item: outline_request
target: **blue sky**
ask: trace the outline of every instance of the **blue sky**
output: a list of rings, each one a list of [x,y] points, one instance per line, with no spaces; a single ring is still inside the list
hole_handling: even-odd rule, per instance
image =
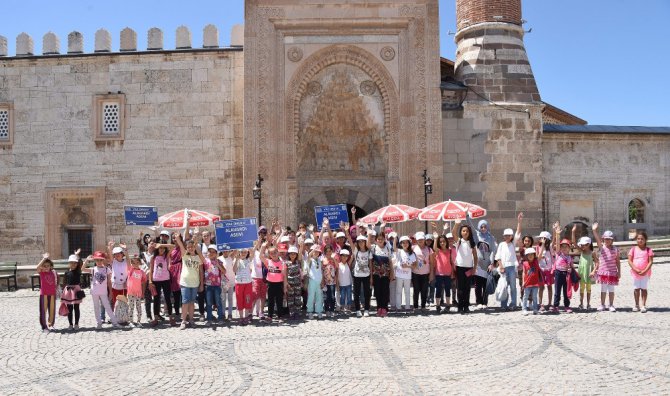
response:
[[[666,96],[670,91],[670,42],[666,27],[670,17],[670,0],[524,0],[522,17],[527,20],[525,27],[534,29],[524,38],[528,53],[543,100],[587,120],[592,124],[670,126],[670,107]],[[118,50],[119,32],[127,26],[137,30],[139,49],[146,48],[146,31],[153,26],[164,30],[165,48],[175,47],[174,31],[182,24],[191,28],[194,46],[202,46],[202,28],[211,22],[219,28],[221,45],[229,45],[231,26],[244,21],[244,4],[242,0],[142,1],[117,0],[113,2],[74,0],[55,1],[31,0],[3,0],[3,14],[0,34],[8,38],[9,54],[15,54],[15,36],[24,31],[33,37],[36,53],[41,53],[42,36],[51,30],[60,37],[61,52],[67,52],[67,33],[76,30],[84,34],[85,50],[92,51],[95,30],[105,27],[112,35],[114,50]],[[455,57],[454,38],[446,33],[455,30],[455,0],[440,0],[440,29],[441,55],[450,59]]]

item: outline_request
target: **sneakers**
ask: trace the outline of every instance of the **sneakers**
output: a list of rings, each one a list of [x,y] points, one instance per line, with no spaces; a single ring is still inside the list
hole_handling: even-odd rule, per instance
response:
[[[191,327],[195,327],[195,322],[192,318],[190,322],[189,323],[189,324]]]
[[[72,331],[73,329],[74,331],[74,326],[73,325],[69,325],[68,330]]]
[[[579,304],[578,308],[579,310],[583,310],[584,308],[583,304]]]
[[[586,310],[588,311],[592,310],[592,307],[589,305],[587,305]]]
[[[540,306],[539,310],[540,312],[544,312],[545,311],[545,307],[544,306]]]
[[[636,312],[640,311],[640,308],[637,306],[636,306],[632,308],[632,312]]]
[[[609,312],[616,312],[616,308],[614,306],[610,306],[609,308]]]
[[[573,311],[571,308],[567,307],[565,309],[566,314],[567,313],[572,313]]]
[[[185,330],[186,328],[186,321],[182,321],[181,326],[180,324],[179,330]]]
[[[206,326],[212,326],[212,322],[211,320],[207,320],[206,322]]]
[[[323,319],[323,314],[321,313],[318,314],[318,319]]]
[[[599,312],[601,312],[605,310],[605,306],[603,305],[602,305],[598,307],[597,310]]]
[[[533,313],[533,315],[535,315],[539,314],[539,311],[538,310],[534,310]]]
[[[361,311],[357,311],[357,317],[360,318],[364,315],[362,313]]]
[[[122,326],[118,323],[113,323],[112,326],[114,328],[119,328]]]
[[[523,309],[522,312],[523,315],[525,316],[529,315],[529,311],[525,309]]]
[[[74,325],[74,330],[76,330],[74,331],[79,330],[79,325]]]
[[[41,331],[45,334],[48,334],[50,332],[48,328],[46,328]]]
[[[96,327],[97,330],[102,329],[102,323],[98,323]]]
[[[316,313],[312,313],[311,315],[311,319],[317,319],[317,315]]]
[[[370,311],[366,310],[364,312],[364,317],[369,317],[369,312]]]
[[[642,313],[646,313],[647,311],[647,310],[646,306],[642,306],[640,309],[641,314]]]

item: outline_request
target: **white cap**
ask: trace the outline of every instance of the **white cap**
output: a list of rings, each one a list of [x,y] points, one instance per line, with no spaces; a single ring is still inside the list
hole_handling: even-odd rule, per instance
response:
[[[524,255],[535,254],[536,254],[536,253],[535,249],[531,247],[532,248],[529,248],[525,249],[524,254]]]
[[[343,232],[339,232],[336,234],[336,238],[346,238],[346,234]]]
[[[361,235],[359,235],[358,237],[357,235],[356,241],[367,241],[367,238],[365,236]]]
[[[446,238],[453,238],[453,234],[451,233],[447,233],[446,236]]]
[[[350,252],[346,249],[341,249],[339,253],[341,255],[350,255]]]
[[[208,245],[207,249],[209,250],[212,249],[218,252],[217,246],[215,244],[212,244]]]
[[[120,247],[115,247],[114,249],[113,247],[112,254],[114,254],[123,253],[123,249]]]
[[[370,230],[369,233],[370,235],[375,236],[377,235],[377,232],[374,230]]]
[[[577,244],[579,246],[591,245],[592,243],[591,239],[588,237],[585,236],[580,238]]]
[[[388,234],[388,238],[397,238],[398,236],[396,232],[392,232]]]
[[[425,240],[425,236],[424,232],[416,232],[414,238],[417,240]]]
[[[164,230],[160,232],[160,235],[163,235],[170,236],[170,233],[166,230]]]
[[[280,238],[279,243],[285,243],[290,241],[290,238],[288,236],[284,236]]]
[[[410,238],[407,236],[401,236],[399,240],[399,243],[403,243],[401,242],[406,241],[410,242]]]
[[[550,233],[546,231],[542,231],[539,235],[540,238],[544,238],[550,240],[552,239]]]
[[[602,238],[605,239],[614,239],[614,233],[611,231],[608,230],[604,232]]]
[[[308,238],[306,239],[305,239],[304,243],[307,244],[314,244],[314,240],[312,238]]]
[[[289,253],[294,253],[298,254],[299,252],[298,248],[295,246],[290,246],[288,249],[288,253],[291,254]]]
[[[504,230],[503,235],[504,236],[514,236],[514,231],[510,228],[508,228]]]
[[[429,240],[433,240],[434,238],[433,234],[432,233],[428,233],[427,235],[426,233],[425,239]]]
[[[79,260],[79,256],[75,255],[70,255],[68,259],[68,262],[78,262]]]

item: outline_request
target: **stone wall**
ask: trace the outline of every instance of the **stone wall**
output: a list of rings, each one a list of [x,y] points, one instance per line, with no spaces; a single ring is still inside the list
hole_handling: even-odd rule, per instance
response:
[[[544,187],[545,225],[560,219],[563,225],[573,221],[580,221],[589,225],[594,221],[598,221],[603,229],[611,229],[619,240],[627,238],[627,230],[645,228],[650,235],[670,235],[670,221],[666,213],[670,204],[670,136],[664,135],[572,133],[544,133],[542,144],[544,176]],[[645,224],[629,224],[627,218],[629,201],[639,198],[645,206]]]
[[[241,48],[196,50],[108,53],[0,58],[0,102],[13,102],[15,125],[14,145],[0,151],[0,232],[3,242],[0,252],[1,259],[32,263],[46,247],[45,241],[52,232],[51,249],[62,245],[52,237],[63,231],[61,219],[78,219],[82,224],[93,223],[95,248],[102,248],[106,238],[130,241],[140,228],[124,226],[123,205],[154,205],[163,213],[185,207],[204,209],[229,218],[242,215],[242,167],[243,55]],[[94,96],[107,93],[122,94],[125,98],[125,139],[117,142],[95,142],[91,122]],[[45,211],[48,206],[59,212],[53,219]],[[50,251],[53,257],[61,257],[63,251]]]

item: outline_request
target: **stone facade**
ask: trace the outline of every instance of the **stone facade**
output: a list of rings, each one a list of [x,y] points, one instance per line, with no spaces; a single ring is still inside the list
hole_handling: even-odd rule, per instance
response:
[[[134,53],[103,53],[62,56],[10,58],[0,59],[0,102],[11,101],[15,110],[15,138],[12,146],[0,151],[0,234],[3,238],[2,259],[31,263],[47,248],[54,257],[66,257],[67,252],[63,240],[64,230],[77,227],[92,229],[95,248],[104,246],[106,238],[130,242],[139,228],[125,227],[122,205],[156,205],[162,213],[187,207],[211,211],[228,218],[242,216],[242,129],[243,53],[239,48]],[[108,92],[123,95],[125,99],[126,128],[123,142],[95,142],[91,124],[92,98]]]
[[[338,203],[363,204],[363,209],[369,211],[381,204],[400,202],[416,206],[423,206],[421,170],[427,169],[437,192],[434,199],[441,199],[442,185],[441,141],[439,107],[438,8],[435,0],[350,1],[345,4],[323,3],[299,0],[252,0],[246,2],[245,49],[245,74],[255,76],[246,80],[245,93],[244,192],[246,216],[255,214],[251,191],[256,174],[264,176],[264,217],[282,217],[287,224],[313,219],[312,206]],[[355,114],[359,119],[340,118],[341,122],[327,122],[335,114]],[[373,156],[364,162],[360,156]]]

